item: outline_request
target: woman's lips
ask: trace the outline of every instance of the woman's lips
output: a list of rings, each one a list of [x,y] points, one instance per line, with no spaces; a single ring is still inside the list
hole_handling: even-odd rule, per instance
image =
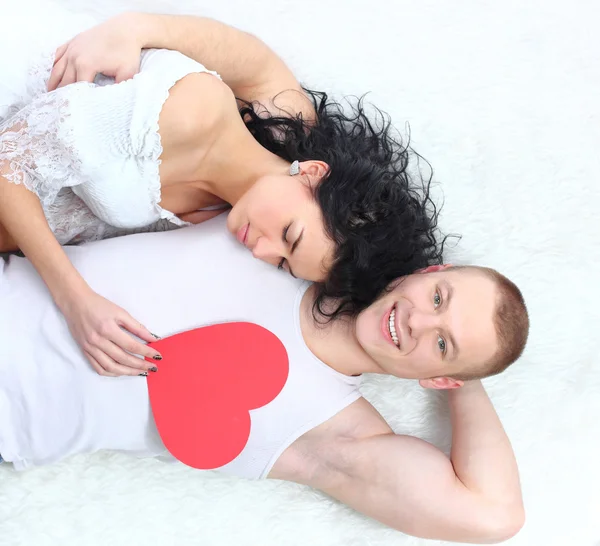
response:
[[[238,231],[236,236],[238,241],[245,246],[247,246],[247,241],[249,229],[249,223],[243,225]]]

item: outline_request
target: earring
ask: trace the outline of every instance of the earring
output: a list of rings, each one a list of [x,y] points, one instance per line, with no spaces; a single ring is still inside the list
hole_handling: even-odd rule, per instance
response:
[[[299,162],[300,161],[296,160],[291,164],[289,172],[291,176],[293,176],[299,174],[300,171],[299,166]]]

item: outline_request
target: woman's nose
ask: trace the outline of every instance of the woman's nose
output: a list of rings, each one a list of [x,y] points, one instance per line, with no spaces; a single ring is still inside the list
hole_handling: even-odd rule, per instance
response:
[[[274,260],[279,260],[284,257],[281,244],[275,244],[267,238],[261,235],[257,240],[252,250],[252,253],[254,257],[262,260],[271,262]]]

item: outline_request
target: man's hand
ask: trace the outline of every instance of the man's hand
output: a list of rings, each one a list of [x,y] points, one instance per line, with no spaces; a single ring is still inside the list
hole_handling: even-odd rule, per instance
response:
[[[76,36],[68,42],[59,47],[56,52],[55,60],[48,84],[48,91],[80,81],[92,82],[99,72],[109,77],[114,77],[117,83],[131,78],[139,71],[140,61],[140,56],[143,45],[138,33],[139,27],[135,14],[121,14]]]
[[[229,86],[237,98],[249,102],[258,102],[275,116],[302,116],[306,122],[317,118],[312,102],[304,93],[300,84],[284,62],[261,40],[248,33],[206,17],[131,12],[119,15],[77,36],[57,50],[55,63],[48,85],[49,91],[77,81],[92,81],[98,72],[114,78],[117,83],[130,78],[139,71],[141,50],[146,48],[167,49],[178,51],[219,74],[225,84]],[[277,105],[272,101],[277,96]]]

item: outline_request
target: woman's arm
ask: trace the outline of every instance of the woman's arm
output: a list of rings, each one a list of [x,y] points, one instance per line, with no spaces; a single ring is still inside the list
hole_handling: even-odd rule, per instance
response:
[[[92,81],[97,73],[101,72],[120,81],[132,77],[139,69],[139,55],[142,48],[157,48],[177,50],[218,73],[239,99],[260,102],[273,113],[295,115],[302,113],[305,119],[313,119],[315,114],[312,104],[303,92],[301,86],[284,62],[263,42],[255,36],[209,18],[177,15],[162,15],[143,13],[126,13],[117,16],[77,36],[58,50],[55,65],[48,86],[50,90],[63,85],[83,80]],[[277,96],[276,107],[271,101]]]
[[[22,185],[9,182],[6,178],[11,170],[7,162],[0,162],[0,218],[4,227],[13,240],[16,246],[27,256],[43,278],[54,300],[61,309],[69,305],[69,300],[79,294],[83,295],[87,286],[84,280],[70,263],[65,253],[52,232],[45,218],[41,205],[37,196]]]
[[[24,150],[15,157],[14,146],[7,146],[12,151],[0,154],[0,222],[12,241],[30,260],[46,284],[55,302],[65,317],[73,335],[96,371],[103,375],[138,375],[152,366],[129,353],[152,357],[158,353],[149,347],[135,340],[120,328],[124,328],[146,341],[153,341],[152,334],[122,309],[95,293],[87,284],[70,261],[49,226],[38,196],[25,185],[25,181],[35,170],[29,150]],[[26,134],[24,124],[18,123],[18,132],[15,126],[0,132],[0,145],[4,137],[9,144],[15,144],[14,136]],[[6,138],[8,133],[12,133],[10,138]]]

